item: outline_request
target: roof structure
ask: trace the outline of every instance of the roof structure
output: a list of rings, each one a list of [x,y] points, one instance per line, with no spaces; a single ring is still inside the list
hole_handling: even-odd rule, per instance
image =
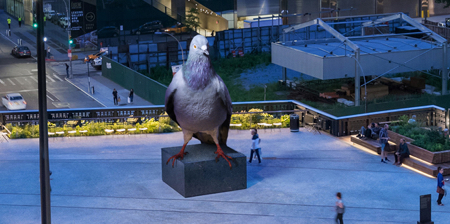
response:
[[[447,54],[447,40],[420,24],[403,13],[392,14],[372,21],[359,21],[360,25],[358,28],[361,35],[355,36],[346,36],[346,33],[342,34],[319,18],[311,21],[284,29],[283,41],[272,43],[272,63],[300,72],[319,79],[334,79],[355,77],[355,98],[359,99],[360,76],[382,76],[386,74],[413,71],[424,71],[432,69],[443,69],[443,74],[448,74],[447,68],[449,61]],[[330,33],[331,38],[308,40],[300,38],[286,40],[286,34],[301,29],[313,28],[313,25]],[[394,20],[401,20],[402,27],[389,27],[384,24]],[[448,75],[443,76],[443,94],[446,94]],[[397,30],[401,28],[403,33],[388,31]],[[340,26],[346,22],[338,22]],[[359,101],[354,103],[359,106]],[[353,21],[351,23],[359,23]]]

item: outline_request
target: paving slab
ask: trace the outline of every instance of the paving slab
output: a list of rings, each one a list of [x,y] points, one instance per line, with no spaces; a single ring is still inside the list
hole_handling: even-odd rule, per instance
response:
[[[429,178],[407,169],[379,162],[379,157],[359,150],[341,139],[326,134],[315,135],[301,128],[299,132],[291,132],[287,129],[260,131],[263,161],[260,165],[256,163],[248,164],[248,188],[244,190],[187,198],[180,195],[164,183],[161,178],[161,148],[178,146],[183,143],[181,132],[174,133],[120,136],[52,138],[49,143],[52,195],[52,223],[240,223],[334,223],[335,192],[342,192],[347,211],[344,215],[345,223],[416,223],[419,219],[419,195],[432,193],[432,218],[435,223],[447,223],[450,216],[449,206],[437,207],[436,179]],[[38,146],[38,139],[17,139],[0,145],[0,223],[38,223],[40,219]],[[248,156],[251,143],[249,131],[230,130],[228,145]],[[189,144],[198,144],[199,140],[192,140]],[[448,198],[444,198],[443,204],[448,204]]]

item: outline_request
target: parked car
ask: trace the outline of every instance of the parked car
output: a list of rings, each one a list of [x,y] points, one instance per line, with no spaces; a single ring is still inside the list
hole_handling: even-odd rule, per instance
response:
[[[149,22],[142,25],[139,28],[132,30],[132,33],[138,35],[142,34],[149,33],[159,32],[164,30],[164,27],[160,21],[156,20],[156,21]]]
[[[188,28],[180,23],[178,23],[175,25],[164,29],[164,32],[173,34],[176,33],[184,33],[188,32]]]
[[[31,53],[30,49],[26,46],[16,46],[11,50],[11,54],[18,57],[31,57]]]
[[[102,62],[102,55],[104,54],[101,55],[96,58],[92,60],[91,61],[91,66],[98,70],[101,70]]]
[[[58,25],[59,21],[61,17],[65,17],[65,14],[61,13],[56,13],[53,17],[52,15],[51,22],[53,23],[57,25]]]
[[[26,109],[26,105],[27,105],[26,101],[24,99],[21,94],[17,93],[11,93],[4,96],[2,98],[2,104],[9,110],[22,110]]]
[[[53,10],[48,10],[50,11],[45,11],[44,14],[45,17],[46,15],[47,19],[48,19],[52,18],[50,17],[56,14],[57,13]]]
[[[97,34],[98,38],[102,38],[115,37],[119,36],[119,31],[116,27],[112,26],[106,26],[97,31]]]
[[[101,48],[99,52],[98,53],[89,55],[85,57],[84,61],[85,63],[95,59],[102,56],[103,55],[108,54],[108,49],[106,46],[105,48]]]
[[[53,9],[52,11],[49,11],[46,15],[45,13],[46,19],[47,21],[51,21],[51,20],[53,17],[54,15],[55,17],[56,13]]]
[[[70,23],[68,17],[61,17],[59,21],[59,24],[58,25],[62,27],[63,28],[64,28],[68,27]]]

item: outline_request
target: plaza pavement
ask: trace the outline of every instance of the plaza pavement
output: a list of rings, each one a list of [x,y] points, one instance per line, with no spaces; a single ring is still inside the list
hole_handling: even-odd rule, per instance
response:
[[[260,165],[255,162],[248,164],[248,189],[189,198],[183,197],[161,181],[161,170],[160,151],[161,147],[182,145],[182,132],[174,133],[122,136],[79,137],[50,139],[50,168],[53,173],[51,183],[52,223],[103,223],[107,224],[142,223],[334,223],[335,192],[342,192],[346,210],[344,217],[345,223],[416,223],[419,219],[419,195],[432,193],[432,218],[435,223],[448,223],[450,218],[450,205],[448,198],[444,198],[445,207],[436,206],[436,179],[429,178],[404,168],[380,163],[379,157],[360,150],[339,139],[327,134],[315,135],[303,129],[296,133],[286,129],[260,130],[263,161]],[[17,139],[0,145],[0,224],[40,223],[39,169],[38,156],[38,139]],[[248,155],[251,137],[249,131],[230,130],[228,145]],[[198,140],[192,140],[189,144],[198,144]]]

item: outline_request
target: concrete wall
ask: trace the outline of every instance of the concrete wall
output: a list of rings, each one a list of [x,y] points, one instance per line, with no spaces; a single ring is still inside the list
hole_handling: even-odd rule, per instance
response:
[[[272,48],[271,52],[272,56],[272,63],[297,71],[307,74],[316,78],[323,79],[324,73],[324,61],[322,58],[302,51],[287,47],[277,43],[272,43],[271,48]]]

